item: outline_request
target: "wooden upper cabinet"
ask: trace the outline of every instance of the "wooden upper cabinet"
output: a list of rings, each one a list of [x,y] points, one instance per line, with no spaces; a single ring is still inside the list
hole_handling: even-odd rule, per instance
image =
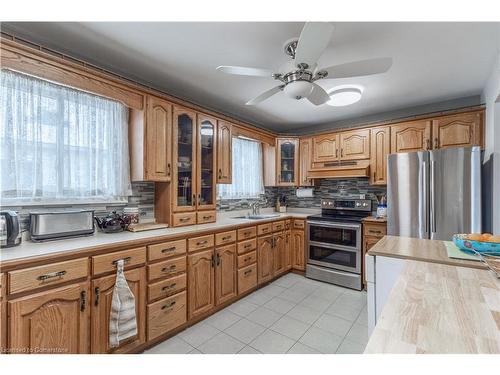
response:
[[[204,210],[206,209],[215,210],[216,206],[216,159],[217,139],[216,135],[217,129],[217,123],[216,119],[202,114],[198,114],[197,152],[197,197],[196,201],[197,209]]]
[[[474,112],[472,113],[465,113],[437,118],[432,121],[432,126],[433,148],[435,149],[453,147],[464,147],[477,145],[482,146],[482,112]]]
[[[89,323],[90,317],[89,284],[85,282],[25,296],[8,302],[10,328],[9,347],[12,352],[23,353],[51,353],[80,354],[89,352]]]
[[[308,138],[306,139],[301,139],[299,143],[299,186],[312,186],[313,183],[312,180],[307,177],[309,169],[311,168],[311,153],[312,149],[311,145],[312,139]]]
[[[128,284],[135,298],[136,306],[137,335],[125,340],[116,348],[111,348],[109,344],[109,323],[112,299],[116,279],[116,275],[112,275],[99,278],[92,281],[91,300],[92,311],[91,324],[91,353],[125,353],[146,342],[146,325],[145,321],[146,297],[146,272],[145,267],[142,267],[127,271],[124,274]]]
[[[431,150],[431,120],[419,120],[417,121],[413,121],[396,124],[391,126],[391,132],[390,136],[391,140],[391,153],[420,151],[425,150]]]
[[[335,133],[336,134],[328,134],[312,137],[312,147],[313,163],[321,163],[335,161],[339,160],[339,135]]]
[[[172,163],[171,158],[172,152],[172,105],[163,99],[152,96],[148,96],[147,100],[146,129],[147,136],[146,151],[147,162],[146,167],[148,180],[164,182],[170,181],[172,172]]]
[[[384,127],[371,128],[370,143],[371,141],[370,162],[370,184],[375,185],[387,185],[387,156],[390,152],[390,127],[386,126]]]
[[[222,184],[232,184],[232,127],[231,123],[224,121],[219,120],[217,126],[217,183]]]
[[[263,158],[263,174],[264,174],[263,178],[264,186],[268,187],[272,186],[276,186],[277,182],[276,161],[277,157],[276,152],[276,146],[265,143],[262,144]]]
[[[174,212],[194,211],[196,208],[196,144],[197,127],[196,122],[196,113],[185,108],[174,106],[173,111],[173,182],[172,187],[173,191],[172,198],[172,206]]]
[[[216,260],[215,275],[215,304],[218,305],[228,301],[236,297],[238,293],[237,288],[237,249],[236,244],[233,244],[217,248],[215,251]]]
[[[359,129],[340,133],[340,160],[349,160],[370,159],[370,129]]]
[[[193,254],[188,255],[188,320],[208,312],[214,307],[214,256],[213,249],[208,250]]]
[[[294,186],[298,185],[299,175],[299,163],[298,159],[299,151],[298,149],[299,145],[298,139],[278,138],[277,143],[276,166],[278,175],[277,176],[277,182],[278,186]]]
[[[272,279],[274,271],[273,268],[273,235],[264,237],[258,238],[257,254],[258,266],[258,285],[268,281]]]

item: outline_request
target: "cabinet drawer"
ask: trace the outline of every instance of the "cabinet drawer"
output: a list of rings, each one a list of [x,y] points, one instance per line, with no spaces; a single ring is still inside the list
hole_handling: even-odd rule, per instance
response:
[[[69,281],[87,277],[89,273],[88,258],[80,258],[78,259],[55,263],[8,272],[9,284],[9,292],[11,294],[59,284]],[[2,289],[6,287],[2,284]]]
[[[189,252],[191,252],[207,248],[213,247],[214,245],[214,235],[212,234],[210,235],[209,235],[198,237],[188,239],[188,248]]]
[[[186,258],[184,255],[183,257],[175,258],[154,264],[148,266],[148,279],[149,281],[182,273],[186,271]]]
[[[249,239],[255,237],[256,237],[257,231],[257,230],[255,226],[251,227],[249,227],[238,229],[237,235],[238,241]]]
[[[264,224],[258,225],[257,229],[257,233],[259,236],[268,234],[272,232],[272,223],[268,223]]]
[[[272,223],[272,226],[273,232],[280,231],[284,230],[285,228],[285,222],[283,221],[280,221]]]
[[[258,265],[254,264],[249,266],[242,269],[238,270],[238,294],[241,294],[257,286],[257,266]]]
[[[238,256],[238,258],[237,262],[238,268],[243,268],[249,265],[256,263],[257,258],[257,254],[255,250],[251,252],[243,255]]]
[[[232,243],[236,241],[236,230],[232,231],[231,231],[220,233],[215,234],[215,242],[216,246]]]
[[[148,246],[148,257],[149,261],[151,261],[169,258],[174,256],[185,255],[186,253],[186,239],[179,240],[173,241]]]
[[[297,220],[293,220],[293,229],[304,229],[305,227],[305,221],[303,220],[299,220],[295,219]]]
[[[145,246],[140,248],[137,248],[115,252],[108,254],[101,255],[92,257],[92,265],[93,275],[97,275],[102,274],[116,270],[116,264],[118,260],[124,260],[125,269],[144,264],[146,261],[146,250]]]
[[[186,213],[174,213],[172,216],[172,226],[174,227],[178,227],[183,226],[192,225],[196,224],[196,213],[194,212],[188,212]]]
[[[180,275],[176,276],[148,285],[148,300],[151,301],[159,298],[164,297],[170,296],[179,292],[185,289],[187,284],[187,277],[185,273]]]
[[[215,222],[216,220],[216,212],[214,211],[205,211],[203,212],[198,212],[197,215],[197,223],[199,224]]]
[[[237,246],[237,253],[240,255],[256,249],[257,245],[257,240],[256,238],[245,241],[239,242]]]
[[[187,319],[186,298],[186,293],[184,290],[183,292],[148,305],[147,307],[148,335],[148,340],[151,340],[172,330],[180,326],[185,323]]]
[[[364,235],[367,236],[384,237],[387,233],[387,229],[386,225],[385,225],[364,224]]]

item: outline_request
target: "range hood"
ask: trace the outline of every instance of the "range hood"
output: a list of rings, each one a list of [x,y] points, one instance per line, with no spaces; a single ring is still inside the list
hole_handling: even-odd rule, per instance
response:
[[[368,160],[363,160],[359,161],[350,161],[325,163],[319,168],[313,168],[308,171],[307,177],[312,179],[331,178],[346,178],[365,177],[369,177],[370,163]]]

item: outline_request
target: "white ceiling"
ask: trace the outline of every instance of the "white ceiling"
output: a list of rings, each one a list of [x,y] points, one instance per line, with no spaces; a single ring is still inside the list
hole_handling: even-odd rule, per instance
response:
[[[500,23],[334,23],[335,31],[329,46],[319,61],[320,67],[356,60],[388,56],[393,58],[393,66],[387,73],[376,76],[337,80],[322,80],[318,83],[327,89],[340,84],[353,83],[362,85],[365,89],[361,101],[348,107],[315,106],[305,100],[295,101],[280,93],[260,105],[249,107],[243,103],[277,84],[272,78],[263,78],[226,75],[215,70],[218,65],[238,65],[276,69],[289,58],[281,51],[285,41],[300,34],[304,22],[228,23],[180,23],[173,22],[151,23],[116,22],[94,23],[10,23],[1,25],[6,30],[29,38],[34,41],[90,61],[130,77],[148,83],[169,93],[238,117],[277,131],[290,131],[307,126],[322,124],[408,107],[480,94],[498,52]]]

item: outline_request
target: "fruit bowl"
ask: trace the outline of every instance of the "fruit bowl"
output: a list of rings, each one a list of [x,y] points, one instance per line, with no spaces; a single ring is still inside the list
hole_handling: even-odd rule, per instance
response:
[[[454,244],[461,250],[465,252],[473,254],[478,253],[488,255],[500,256],[500,243],[494,242],[489,242],[473,240],[468,239],[468,234],[455,234],[452,238]]]

